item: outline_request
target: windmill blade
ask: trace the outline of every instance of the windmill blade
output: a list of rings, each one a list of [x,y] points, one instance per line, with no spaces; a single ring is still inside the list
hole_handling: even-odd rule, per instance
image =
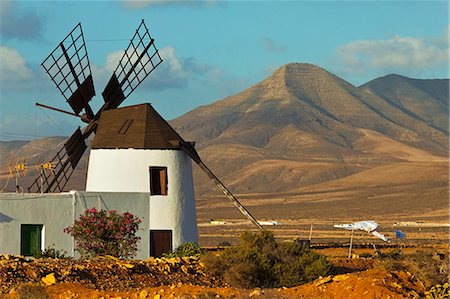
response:
[[[256,225],[259,229],[264,230],[264,229],[259,223],[245,208],[236,198],[224,185],[214,174],[202,161],[200,157],[194,147],[191,143],[183,142],[182,147],[183,151],[195,161],[206,174],[216,185],[227,197],[240,212],[249,219],[252,223]]]
[[[144,20],[142,20],[131,41],[128,47],[124,53],[117,67],[104,90],[102,93],[107,109],[113,109],[118,107],[142,82],[162,61],[162,60],[147,27],[144,22]]]
[[[49,173],[43,172],[34,181],[28,189],[29,192],[37,192],[35,193],[43,192],[45,193],[58,191],[59,192],[63,191],[75,168],[87,147],[84,140],[89,136],[87,135],[83,135],[79,127],[72,135],[64,145],[57,153],[50,163],[54,163],[53,171]],[[42,185],[40,185],[41,179],[42,181]]]
[[[88,117],[92,119],[94,115],[91,108],[88,103],[93,97],[95,93],[91,70],[82,29],[80,22],[60,43],[41,64],[63,96],[77,115],[84,109]]]

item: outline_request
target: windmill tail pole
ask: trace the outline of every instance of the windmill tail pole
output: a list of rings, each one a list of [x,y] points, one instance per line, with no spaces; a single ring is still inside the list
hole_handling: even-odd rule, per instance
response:
[[[52,110],[56,111],[70,115],[81,118],[81,116],[77,114],[67,111],[53,107],[36,102],[35,105],[41,107]]]
[[[228,198],[233,204],[237,208],[239,209],[241,213],[245,216],[254,224],[261,230],[264,231],[264,229],[258,222],[245,208],[223,184],[212,172],[202,161],[200,157],[195,149],[193,144],[188,142],[183,141],[181,145],[182,150],[197,163],[200,167],[206,174],[217,186]]]
[[[247,217],[254,224],[261,230],[265,230],[264,229],[258,222],[245,208],[234,196],[223,184],[212,172],[201,160],[198,162],[196,161],[200,167],[217,186],[228,198],[233,204],[233,205],[239,209],[241,213]]]

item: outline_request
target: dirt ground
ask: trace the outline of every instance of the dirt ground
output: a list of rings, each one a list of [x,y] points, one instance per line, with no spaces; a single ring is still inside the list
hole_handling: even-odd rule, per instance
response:
[[[355,273],[323,277],[311,283],[292,288],[262,289],[245,290],[228,287],[211,287],[195,286],[183,284],[146,288],[139,290],[133,290],[125,292],[112,292],[93,290],[77,284],[69,283],[59,283],[45,288],[52,298],[117,298],[124,298],[137,299],[150,298],[154,299],[169,298],[258,298],[334,298],[338,299],[359,298],[419,298],[424,296],[425,288],[421,282],[410,273],[404,272],[390,272],[379,269],[374,269]],[[15,291],[8,298],[14,298]]]
[[[342,257],[348,253],[347,248],[324,248],[316,250],[327,256],[336,270],[333,275],[321,277],[310,283],[290,288],[261,289],[257,288],[248,290],[230,287],[224,282],[208,276],[201,261],[197,258],[151,258],[147,260],[123,260],[110,257],[102,257],[89,260],[45,259],[26,260],[24,257],[0,255],[0,298],[31,298],[42,299],[47,297],[31,297],[31,295],[44,291],[52,298],[131,298],[141,299],[182,298],[424,298],[427,287],[416,274],[405,271],[390,271],[380,265],[378,259],[365,257],[371,254],[371,248],[357,248],[353,250],[353,258]],[[429,250],[430,246],[404,248],[404,254],[410,254],[420,250]],[[449,247],[443,246],[433,246],[432,250],[438,253],[448,254]],[[392,249],[381,249],[382,253]],[[23,295],[27,286],[28,293]]]

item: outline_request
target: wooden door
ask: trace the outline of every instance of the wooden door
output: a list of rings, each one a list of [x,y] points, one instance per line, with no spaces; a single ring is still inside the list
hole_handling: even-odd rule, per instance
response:
[[[150,230],[150,256],[158,257],[162,255],[164,253],[172,252],[172,230]]]

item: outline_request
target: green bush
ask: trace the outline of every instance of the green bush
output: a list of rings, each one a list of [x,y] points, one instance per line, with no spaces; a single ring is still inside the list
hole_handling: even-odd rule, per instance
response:
[[[425,292],[426,298],[427,299],[443,299],[450,298],[450,292],[449,285],[450,284],[446,283],[443,285],[438,284],[432,287],[429,291]]]
[[[47,248],[42,251],[39,251],[34,254],[34,257],[37,258],[55,258],[62,259],[69,258],[71,257],[67,256],[67,251],[63,250],[55,249],[54,247],[50,246],[47,247]]]
[[[43,286],[38,284],[28,283],[23,283],[25,284],[21,284],[17,290],[17,294],[19,299],[50,299],[50,297]]]
[[[169,258],[174,257],[181,257],[198,256],[203,254],[204,252],[203,250],[197,243],[193,242],[186,242],[176,248],[174,252],[169,253],[165,253],[161,256]]]
[[[241,237],[241,243],[237,246],[226,248],[221,254],[217,255],[210,253],[205,255],[203,261],[209,274],[223,279],[230,285],[243,288],[293,286],[311,281],[321,276],[327,275],[332,268],[324,256],[313,252],[296,242],[286,242],[281,244],[276,241],[272,232],[268,231],[265,231],[255,234],[246,231]]]
[[[398,260],[402,258],[402,250],[400,247],[396,247],[387,252],[378,252],[378,258],[381,260],[391,259]]]
[[[231,246],[231,243],[230,243],[226,241],[223,241],[219,243],[218,242],[217,247],[227,247]]]
[[[450,276],[449,271],[449,257],[448,253],[440,254],[434,249],[430,249],[424,250],[418,250],[409,254],[384,254],[381,259],[381,266],[391,271],[409,271],[418,277],[424,284],[428,288],[429,288],[437,284],[444,284],[449,281]]]

